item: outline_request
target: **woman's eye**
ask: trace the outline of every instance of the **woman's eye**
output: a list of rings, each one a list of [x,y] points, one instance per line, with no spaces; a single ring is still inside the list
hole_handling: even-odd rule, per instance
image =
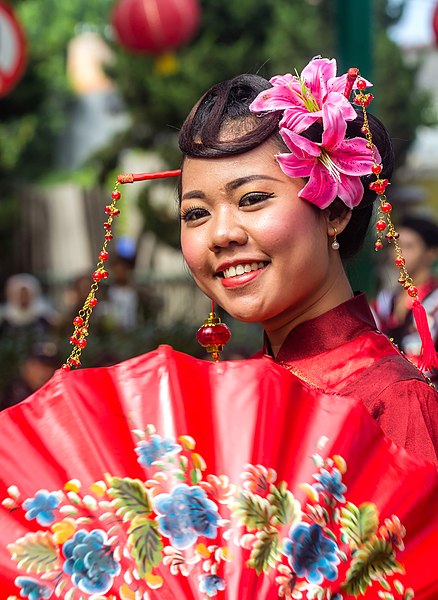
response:
[[[199,220],[209,215],[209,213],[206,209],[198,207],[191,207],[180,211],[180,216],[181,220],[186,222]]]
[[[275,195],[272,193],[268,193],[252,192],[243,196],[240,200],[239,205],[242,206],[251,206],[262,202],[268,199],[273,197]]]

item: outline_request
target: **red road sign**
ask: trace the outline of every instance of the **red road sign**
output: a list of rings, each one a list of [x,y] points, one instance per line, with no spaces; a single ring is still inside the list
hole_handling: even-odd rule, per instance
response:
[[[0,1],[0,97],[8,94],[19,81],[26,65],[26,40],[22,28],[10,6],[1,0]]]

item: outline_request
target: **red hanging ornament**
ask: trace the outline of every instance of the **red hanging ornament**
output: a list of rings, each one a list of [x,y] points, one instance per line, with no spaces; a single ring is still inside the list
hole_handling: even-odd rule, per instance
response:
[[[432,20],[432,25],[434,33],[435,43],[438,47],[438,2],[437,2],[433,13]]]
[[[112,13],[112,23],[117,38],[120,44],[129,51],[156,54],[178,47],[191,39],[198,29],[200,18],[200,8],[197,0],[119,0]]]
[[[231,332],[227,325],[221,321],[214,311],[214,304],[212,301],[212,310],[209,314],[208,318],[204,321],[203,325],[199,328],[196,334],[197,341],[211,354],[215,362],[219,362],[219,353],[231,338]]]

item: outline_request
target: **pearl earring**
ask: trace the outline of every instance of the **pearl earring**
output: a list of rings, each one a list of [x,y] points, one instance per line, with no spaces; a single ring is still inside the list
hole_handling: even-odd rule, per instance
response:
[[[335,227],[334,230],[334,234],[333,241],[331,245],[332,249],[335,250],[339,250],[339,246],[340,247],[338,240],[337,242],[337,231]]]

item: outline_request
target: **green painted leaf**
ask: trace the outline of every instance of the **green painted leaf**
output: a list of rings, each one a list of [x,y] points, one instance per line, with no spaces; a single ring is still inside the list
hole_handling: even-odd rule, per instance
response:
[[[396,573],[404,573],[403,566],[396,560],[394,551],[391,545],[388,541],[376,538],[374,538],[358,550],[351,562],[350,567],[346,575],[346,579],[342,587],[349,594],[356,596],[360,594],[364,594],[367,588],[372,582],[372,580],[380,580]]]
[[[295,500],[293,495],[287,488],[286,482],[282,481],[278,487],[271,484],[271,490],[268,499],[271,506],[272,522],[273,526],[278,524],[282,525],[291,524],[301,518],[301,508],[299,503]]]
[[[256,529],[262,529],[268,527],[270,523],[271,511],[270,505],[267,499],[261,498],[260,496],[244,491],[240,495],[232,510],[233,517],[237,519],[239,523],[245,525],[249,531]]]
[[[123,517],[123,521],[131,520],[138,516],[148,516],[151,512],[152,508],[147,491],[141,481],[137,479],[112,477],[107,481],[110,487],[107,492],[109,496],[113,498],[112,505],[116,510],[116,514]]]
[[[162,552],[163,546],[156,521],[142,517],[135,517],[128,530],[129,535],[128,544],[131,549],[131,554],[135,561],[139,575],[142,577],[151,572],[153,567],[158,565],[162,559]]]
[[[253,545],[250,557],[248,561],[248,566],[255,569],[259,576],[262,572],[268,573],[271,568],[275,568],[278,562],[281,558],[281,542],[279,532],[273,528],[257,532],[256,537],[257,538]]]
[[[341,510],[341,516],[340,521],[342,534],[345,534],[349,542],[352,547],[360,547],[374,536],[378,527],[378,512],[376,506],[372,503],[363,503],[358,507],[351,503],[347,503]]]
[[[19,568],[23,568],[29,573],[38,573],[47,572],[59,568],[59,565],[56,545],[50,532],[43,532],[40,531],[27,534],[14,543],[7,545],[13,560],[17,561]]]

